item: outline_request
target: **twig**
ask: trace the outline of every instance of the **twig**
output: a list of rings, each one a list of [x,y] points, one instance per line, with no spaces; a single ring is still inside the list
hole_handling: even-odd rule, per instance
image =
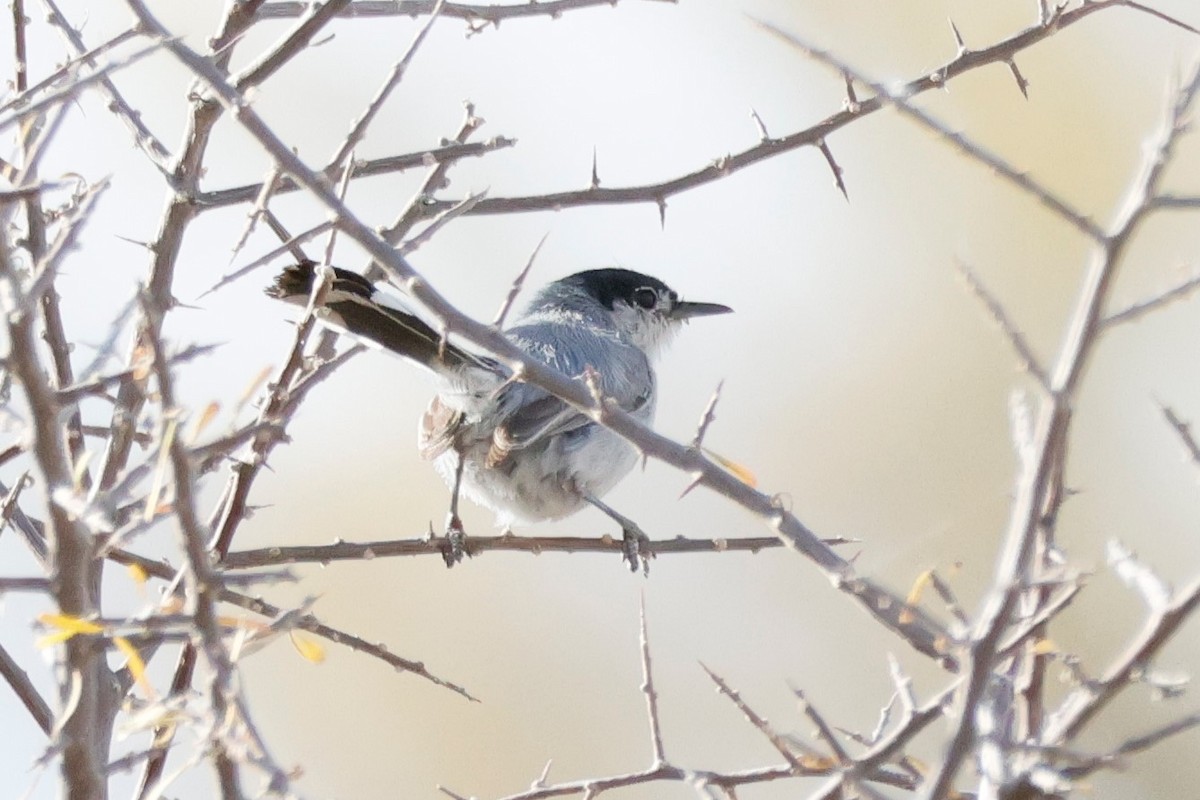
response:
[[[477,700],[462,686],[438,677],[428,670],[422,662],[398,656],[385,645],[370,642],[360,637],[323,623],[314,615],[305,615],[296,621],[295,626],[334,643],[348,647],[380,661],[398,670],[411,673],[473,701]],[[174,581],[177,577],[177,570],[157,560],[143,557],[128,551],[115,550],[105,555],[109,560],[125,565],[136,565],[152,577],[167,581]],[[284,609],[260,599],[223,587],[219,596],[220,600],[272,620],[284,613]]]
[[[1177,592],[1161,610],[1153,614],[1123,654],[1116,659],[1103,676],[1078,686],[1070,692],[1047,722],[1040,741],[1046,744],[1067,743],[1074,739],[1092,719],[1145,669],[1152,659],[1180,629],[1183,623],[1200,605],[1200,578],[1182,590]]]
[[[298,234],[286,237],[280,245],[245,265],[224,275],[215,283],[203,292],[200,296],[202,298],[228,285],[261,267],[275,260],[285,253],[291,253],[295,257],[295,248],[299,245],[316,238],[332,229],[335,223],[331,221],[324,221],[313,226]]]
[[[178,521],[182,549],[187,558],[187,568],[183,574],[193,605],[192,614],[202,650],[215,675],[208,699],[211,704],[213,718],[222,728],[230,711],[239,705],[233,684],[234,666],[223,641],[217,614],[220,589],[220,579],[209,558],[207,547],[209,533],[201,524],[195,506],[195,483],[191,459],[178,434],[180,409],[175,404],[172,375],[161,342],[155,334],[149,334],[147,338],[163,410],[159,439],[170,460],[174,489],[173,512]],[[215,763],[222,796],[227,800],[241,797],[239,760],[229,742],[214,731],[213,739]],[[147,296],[143,310],[148,319],[162,315],[163,309],[154,307]],[[161,328],[161,319],[147,328],[155,332]],[[286,772],[278,771],[283,780],[283,786],[287,785]],[[265,743],[255,742],[256,746],[265,753]]]
[[[28,675],[12,657],[4,646],[0,643],[0,675],[9,686],[44,734],[50,735],[54,722],[54,715],[49,706],[33,684]]]
[[[564,13],[590,7],[615,5],[618,0],[540,0],[536,3],[518,4],[481,4],[445,2],[441,14],[445,17],[461,19],[471,23],[482,21],[495,25],[504,20],[520,18],[545,17],[556,19]],[[344,17],[409,17],[432,14],[437,0],[355,0],[339,14]],[[262,18],[290,18],[303,14],[309,5],[301,0],[276,0],[266,4],[260,11]]]
[[[117,89],[105,72],[97,73],[101,87],[108,97],[111,109],[131,132],[135,143],[147,156],[152,164],[166,177],[170,179],[170,171],[167,165],[171,157],[169,152],[153,134],[143,121],[141,116]],[[54,0],[40,0],[48,12],[48,19],[60,32],[82,63],[94,66],[94,58],[88,57],[89,49],[85,45],[79,33],[62,13]]]
[[[533,266],[536,259],[549,235],[548,231],[538,242],[523,267],[514,279],[506,296],[492,322],[492,326],[498,330],[502,330],[507,316],[514,304]]]
[[[221,564],[229,569],[241,569],[297,563],[327,563],[335,561],[353,561],[392,557],[441,556],[447,544],[443,536],[427,536],[418,538],[355,543],[342,541],[329,545],[268,547],[260,549],[230,552]],[[523,552],[536,555],[552,552],[571,553],[594,552],[623,555],[623,543],[610,537],[520,536],[506,533],[498,536],[470,536],[464,544],[466,554],[474,557],[486,552]],[[679,538],[652,541],[650,548],[655,557],[683,553],[756,552],[781,546],[778,537],[711,539]]]
[[[440,161],[429,170],[417,191],[395,221],[380,231],[380,236],[384,241],[394,245],[402,241],[415,224],[425,217],[438,214],[459,204],[454,202],[430,214],[426,213],[432,200],[433,193],[444,186],[448,172],[454,161],[449,159]],[[463,145],[485,121],[476,115],[474,105],[468,101],[464,106],[465,115],[458,131],[452,141]],[[368,278],[376,278],[374,266],[366,272]],[[472,208],[477,207],[479,203],[472,203]]]
[[[404,240],[397,247],[398,251],[404,255],[410,254],[426,243],[443,228],[456,219],[470,213],[471,209],[486,197],[486,190],[478,193],[469,195],[461,201],[437,215],[419,233]]]
[[[1146,315],[1173,302],[1185,299],[1194,293],[1200,286],[1200,274],[1196,274],[1155,295],[1136,302],[1118,311],[1109,314],[1100,323],[1106,328],[1137,320]]]
[[[436,0],[428,15],[428,18],[420,28],[401,57],[393,66],[389,74],[358,120],[354,122],[350,130],[324,170],[327,175],[332,175],[341,168],[347,158],[365,137],[367,129],[393,91],[399,86],[409,65],[437,19],[444,5],[443,0]]]
[[[651,767],[655,768],[667,763],[666,760],[659,716],[658,697],[653,681],[650,651],[648,640],[645,603],[644,594],[640,603],[639,616],[640,644],[643,678],[641,689],[646,698],[647,712],[649,721],[653,760]]]
[[[792,749],[785,738],[779,734],[769,725],[768,721],[756,712],[741,698],[739,693],[731,688],[722,678],[702,663],[701,666],[717,686],[719,691],[733,702],[738,709],[754,727],[760,731],[793,769],[799,771],[804,769],[805,765]]]
[[[388,174],[485,155],[494,151],[515,146],[517,140],[503,137],[495,137],[485,140],[460,143],[454,142],[415,152],[355,162],[349,166],[352,178],[362,178]],[[259,183],[198,193],[195,198],[196,203],[203,210],[219,208],[240,203],[253,202],[261,190],[263,184]],[[288,176],[284,176],[280,180],[273,194],[277,196],[303,190],[301,186]],[[341,178],[340,172],[330,178],[336,180]]]
[[[1200,446],[1192,434],[1190,424],[1179,417],[1173,409],[1165,405],[1159,405],[1163,415],[1178,435],[1194,465],[1200,466]]]
[[[814,724],[818,736],[833,753],[836,760],[843,765],[848,765],[853,761],[834,733],[831,727],[808,699],[801,689],[793,688],[792,690],[797,700],[800,710]]]
[[[276,72],[307,47],[315,36],[349,4],[349,0],[328,0],[321,4],[308,5],[304,17],[284,36],[282,40],[231,79],[238,92],[243,93],[248,89],[259,85]]]
[[[1095,241],[1103,239],[1104,233],[1093,221],[1034,178],[1012,166],[998,155],[949,128],[912,104],[909,99],[916,93],[913,82],[898,91],[891,91],[881,83],[872,81],[837,56],[816,46],[792,33],[760,20],[754,21],[764,29],[811,57],[872,90],[876,100],[881,100],[949,142],[957,149],[990,169],[1030,195],[1086,236]],[[986,51],[959,50],[955,62],[967,61]],[[941,84],[951,75],[935,72],[929,79],[932,83]],[[1084,8],[1103,4],[1086,4]]]
[[[1003,306],[989,291],[969,265],[960,260],[956,262],[956,266],[973,294],[985,307],[989,315],[1000,329],[1011,346],[1018,356],[1024,369],[1033,376],[1043,390],[1049,390],[1049,377],[1019,328],[1012,322]]]

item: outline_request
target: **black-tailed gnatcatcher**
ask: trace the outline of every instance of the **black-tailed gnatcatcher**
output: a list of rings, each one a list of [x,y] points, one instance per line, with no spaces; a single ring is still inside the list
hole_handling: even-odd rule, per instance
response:
[[[622,525],[626,559],[635,571],[639,562],[639,544],[647,539],[636,524],[600,500],[634,465],[638,459],[630,443],[537,386],[509,381],[509,371],[496,361],[447,342],[436,328],[359,274],[334,267],[332,284],[319,315],[328,324],[429,368],[439,379],[439,390],[421,419],[418,434],[419,453],[432,461],[452,490],[446,558],[449,565],[463,556],[463,530],[456,511],[459,493],[496,512],[499,525],[557,519],[573,514],[589,503]],[[685,301],[658,279],[625,269],[595,269],[550,282],[537,293],[517,323],[504,333],[523,352],[569,377],[580,379],[589,367],[598,378],[601,393],[645,423],[651,422],[656,404],[654,358],[677,329],[690,318],[731,312],[726,305]],[[272,297],[304,304],[310,296],[317,265],[309,260],[286,268],[265,291]]]

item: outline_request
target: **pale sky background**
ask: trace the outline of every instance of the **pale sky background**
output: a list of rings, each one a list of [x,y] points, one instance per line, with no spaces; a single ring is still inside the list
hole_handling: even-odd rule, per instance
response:
[[[529,280],[535,285],[587,267],[618,265],[657,275],[690,299],[729,303],[738,313],[689,326],[660,367],[659,431],[688,440],[715,384],[725,382],[708,445],[754,470],[764,491],[785,493],[798,518],[823,535],[861,538],[858,567],[903,591],[924,568],[962,563],[952,580],[973,612],[1002,537],[1015,465],[1008,429],[1010,394],[1026,386],[1003,339],[955,274],[957,258],[976,268],[1048,363],[1059,345],[1085,262],[1085,242],[1031,200],[892,112],[878,113],[829,138],[851,194],[845,202],[817,150],[793,152],[670,200],[664,228],[653,204],[458,220],[411,259],[446,297],[489,319],[540,237],[550,234]],[[925,698],[947,678],[874,624],[793,552],[661,557],[647,579],[629,575],[613,556],[488,554],[448,571],[435,557],[300,568],[301,583],[268,591],[284,607],[320,594],[315,611],[326,622],[383,643],[484,699],[480,705],[332,645],[325,665],[311,666],[282,642],[245,662],[243,680],[276,759],[304,768],[297,786],[307,797],[435,797],[438,783],[466,796],[497,797],[526,788],[553,758],[552,782],[640,770],[650,761],[637,640],[639,598],[645,598],[668,757],[682,767],[740,771],[781,760],[704,675],[698,661],[720,673],[779,730],[808,735],[788,686],[800,687],[836,725],[869,732],[892,691],[885,653],[895,652]],[[549,19],[517,20],[467,39],[460,21],[440,20],[357,157],[416,151],[456,132],[466,98],[488,122],[480,135],[516,137],[519,146],[455,166],[446,198],[486,189],[495,196],[586,187],[595,150],[604,186],[660,181],[756,143],[753,108],[774,136],[806,127],[841,108],[842,81],[755,26],[755,16],[802,34],[885,82],[909,81],[953,57],[952,16],[969,46],[985,47],[1035,21],[1036,2],[686,0],[679,4],[629,1]],[[1075,426],[1061,544],[1074,563],[1097,574],[1052,637],[1096,675],[1140,625],[1142,606],[1104,567],[1104,543],[1117,536],[1169,579],[1182,583],[1200,571],[1196,471],[1156,408],[1159,400],[1200,421],[1200,303],[1193,299],[1110,335],[1088,375]],[[1107,10],[1017,57],[1031,90],[1026,101],[1002,65],[975,71],[919,103],[1105,222],[1110,219],[1160,116],[1167,82],[1198,56],[1200,40],[1142,14]],[[385,356],[365,354],[312,394],[252,495],[260,510],[243,525],[235,547],[411,537],[443,522],[449,492],[414,450],[414,428],[432,387],[422,375]],[[97,343],[148,267],[147,252],[120,239],[152,240],[167,192],[95,95],[73,110],[43,173],[112,174],[114,183],[59,285],[75,338]],[[252,377],[285,357],[297,312],[262,296],[270,268],[198,300],[227,268],[246,206],[207,213],[189,228],[174,290],[184,304],[167,329],[173,343],[225,341],[222,351],[179,372],[183,401],[196,410],[217,399],[227,414]],[[411,19],[340,22],[257,93],[254,106],[311,165],[325,163],[417,28]],[[655,538],[761,536],[760,523],[701,489],[677,500],[687,478],[654,463],[629,477],[607,498]],[[1193,214],[1156,218],[1131,250],[1115,294],[1124,304],[1165,287],[1196,267],[1200,232]],[[1169,797],[1200,783],[1195,731],[1094,780],[1093,798]],[[165,54],[119,74],[117,81],[168,147],[179,146],[188,76]],[[0,692],[2,796],[21,796],[35,781],[39,734],[9,693]],[[1192,696],[1154,706],[1136,686],[1097,723],[1084,745],[1100,749],[1197,707]],[[270,163],[227,118],[210,148],[206,189],[262,180]],[[414,192],[416,174],[354,183],[348,201],[372,224],[388,222]],[[213,34],[221,3],[153,3],[164,22],[198,48]],[[37,673],[28,599],[8,597],[0,609],[3,639]],[[93,46],[128,23],[123,4],[65,3]],[[1171,671],[1200,670],[1200,623],[1167,648],[1160,666]],[[273,205],[293,231],[325,218],[316,206],[294,194]],[[518,532],[599,535],[612,527],[599,513]],[[35,14],[33,76],[62,58],[57,39]],[[1189,139],[1167,184],[1197,192],[1197,146]],[[283,21],[256,27],[237,51],[236,67],[288,29]],[[688,786],[660,784],[615,795],[626,798],[694,797]],[[792,797],[810,788],[794,781],[742,791],[744,798]],[[206,797],[211,776],[201,768],[173,794]],[[915,753],[934,763],[947,728],[935,725]],[[26,566],[11,536],[0,540],[5,575]],[[275,247],[269,234],[256,235],[235,266]],[[1191,3],[1154,2],[1155,7],[1200,25]],[[467,507],[468,532],[492,533],[489,514]],[[360,268],[364,258],[343,241],[337,263]],[[106,423],[105,407],[94,407],[88,422]],[[32,796],[51,796],[45,777]]]

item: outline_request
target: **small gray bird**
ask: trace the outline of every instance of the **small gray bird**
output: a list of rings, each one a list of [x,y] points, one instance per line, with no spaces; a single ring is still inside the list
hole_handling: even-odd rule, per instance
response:
[[[499,525],[560,519],[592,504],[621,525],[629,568],[638,569],[640,545],[648,539],[634,522],[603,503],[601,498],[635,466],[637,454],[627,441],[539,387],[510,380],[509,370],[494,360],[446,341],[434,326],[358,273],[333,267],[333,282],[319,314],[324,323],[425,366],[439,378],[439,388],[419,423],[418,446],[422,457],[431,460],[452,490],[446,557],[448,565],[462,558],[464,534],[456,509],[460,493],[496,513]],[[626,269],[595,269],[550,282],[537,293],[515,325],[504,335],[527,355],[576,380],[591,370],[602,394],[645,423],[652,421],[656,403],[656,380],[652,362],[682,323],[692,318],[731,312],[726,305],[682,301],[676,292],[657,279]],[[308,260],[285,269],[265,291],[273,297],[305,305],[311,293],[317,264]]]

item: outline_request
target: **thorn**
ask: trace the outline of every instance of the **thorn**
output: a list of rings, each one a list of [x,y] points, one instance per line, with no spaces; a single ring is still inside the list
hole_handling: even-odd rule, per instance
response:
[[[695,435],[690,446],[699,450],[703,443],[703,439],[710,425],[715,419],[715,410],[720,398],[721,391],[723,387],[723,380],[720,380],[716,387],[704,409]]]
[[[841,192],[846,200],[849,201],[848,191],[843,179],[843,171],[836,161],[825,139],[821,138],[816,145],[823,155],[834,176],[834,183]]]
[[[750,115],[754,122],[760,137],[760,142],[765,142],[770,141],[770,136],[761,117],[756,110],[752,108],[750,111]]]
[[[594,145],[593,150],[592,168],[591,177],[591,189],[597,189],[600,185],[600,180],[598,174],[597,151]]]
[[[844,108],[851,113],[857,114],[860,109],[860,105],[853,84],[852,78],[849,72],[843,72],[846,96],[843,103]]]
[[[1017,83],[1019,89],[1026,100],[1029,98],[1028,91],[1029,84],[1020,71],[1016,64],[1015,60],[1009,59],[1007,63],[1010,70]]]
[[[517,297],[538,255],[549,235],[548,230],[539,241],[523,268],[518,274],[511,285],[510,290],[492,323],[492,327],[498,330],[502,328],[506,317]]]
[[[677,499],[681,500],[689,494],[694,489],[701,484],[704,476],[702,472],[694,472],[692,478],[682,491]]]
[[[118,234],[114,234],[115,238],[153,252],[154,248],[152,244],[148,242],[127,237]]]
[[[667,205],[665,197],[661,196],[656,198],[656,203],[658,207],[660,219],[660,224],[663,229],[665,229],[665,224]]]
[[[961,56],[968,52],[962,35],[951,17],[948,20],[954,36],[957,48],[957,56]]]

